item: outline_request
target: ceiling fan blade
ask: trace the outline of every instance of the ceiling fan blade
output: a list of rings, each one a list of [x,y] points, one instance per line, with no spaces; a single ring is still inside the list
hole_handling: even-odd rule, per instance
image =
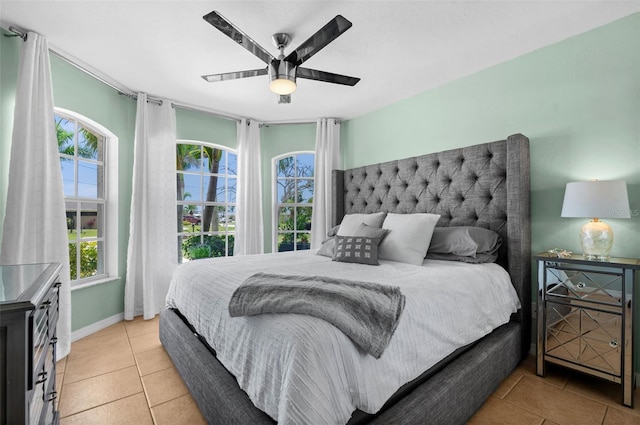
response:
[[[331,73],[307,68],[299,67],[297,69],[296,76],[299,78],[303,78],[313,80],[326,82],[345,85],[353,86],[359,82],[360,78]]]
[[[267,67],[262,69],[259,69],[242,71],[225,73],[217,74],[203,75],[202,78],[209,82],[216,82],[236,79],[245,78],[263,75],[267,75],[268,73]]]
[[[203,16],[203,19],[233,40],[267,64],[269,64],[274,58],[272,55],[242,31],[236,27],[220,14],[216,11],[213,11],[208,14]]]
[[[338,15],[303,43],[295,50],[288,55],[285,60],[296,65],[300,65],[314,55],[331,42],[351,27],[352,23],[342,16]]]

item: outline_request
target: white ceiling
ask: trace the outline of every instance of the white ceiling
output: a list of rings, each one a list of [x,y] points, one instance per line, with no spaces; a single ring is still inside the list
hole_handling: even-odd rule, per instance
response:
[[[47,37],[50,47],[117,86],[198,108],[271,122],[314,120],[320,117],[352,118],[380,108],[413,95],[639,11],[639,1],[401,1],[115,1],[12,1],[0,0],[0,24],[37,32]],[[215,9],[275,56],[278,52],[271,43],[271,33],[290,32],[292,41],[285,54],[294,49],[336,15],[341,14],[353,23],[353,27],[304,64],[308,67],[362,78],[355,88],[300,79],[290,105],[277,104],[276,96],[269,91],[267,76],[214,83],[205,82],[200,75],[262,68],[262,62],[202,19],[203,15]]]

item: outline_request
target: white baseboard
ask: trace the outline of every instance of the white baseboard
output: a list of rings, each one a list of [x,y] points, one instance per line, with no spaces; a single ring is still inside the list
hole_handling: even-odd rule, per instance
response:
[[[124,320],[124,312],[123,312],[107,318],[94,323],[88,326],[79,329],[71,333],[71,341],[74,342],[80,339],[90,335],[112,325],[120,322]]]

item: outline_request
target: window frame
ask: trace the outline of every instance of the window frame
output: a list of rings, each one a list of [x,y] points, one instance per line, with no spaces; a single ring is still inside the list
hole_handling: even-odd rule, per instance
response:
[[[64,196],[65,205],[69,202],[75,202],[79,205],[84,203],[100,203],[104,204],[102,221],[103,233],[101,238],[96,236],[95,241],[102,240],[102,257],[103,269],[102,273],[82,278],[77,273],[77,278],[69,281],[73,289],[90,286],[117,278],[119,274],[118,265],[118,203],[118,154],[119,138],[104,126],[81,114],[64,108],[54,107],[54,115],[76,122],[76,128],[81,127],[103,138],[103,157],[102,161],[103,169],[103,197],[100,201],[96,202],[97,198],[75,196],[71,197]],[[74,154],[74,161],[87,160],[77,156],[77,150]],[[76,263],[79,271],[80,265],[77,258]],[[74,183],[77,189],[78,182],[76,178]],[[95,159],[87,162],[99,163]],[[59,158],[63,157],[59,151]],[[79,256],[77,248],[75,254]],[[74,174],[77,177],[77,169]]]
[[[186,237],[199,235],[201,244],[203,241],[203,237],[208,235],[215,236],[225,236],[225,257],[233,256],[233,251],[230,247],[229,240],[229,236],[235,237],[236,233],[235,228],[231,232],[226,225],[224,231],[211,231],[205,232],[201,229],[197,232],[180,232],[175,229],[178,244],[177,246],[178,264],[192,260],[185,258],[182,252],[182,243]],[[235,186],[237,191],[237,182],[238,176],[236,168],[235,174],[229,174],[228,165],[228,155],[227,158],[227,166],[224,173],[215,173],[217,176],[225,178],[225,192],[226,196],[224,201],[207,202],[202,195],[200,200],[189,202],[185,200],[180,201],[176,198],[176,207],[183,205],[198,205],[203,212],[206,205],[217,206],[223,206],[227,212],[231,208],[237,213],[237,198],[235,198],[235,202],[231,203],[228,199],[229,177],[234,178],[236,182]],[[236,167],[237,165],[237,149],[216,143],[199,140],[187,139],[176,139],[176,146],[181,145],[195,145],[225,151],[236,156]],[[200,169],[199,171],[182,170],[178,170],[176,163],[175,176],[179,173],[190,175],[198,175],[201,179],[211,174]],[[202,185],[200,190],[204,190],[204,185]]]
[[[299,203],[297,202],[285,204],[280,204],[278,197],[278,163],[281,159],[293,156],[296,160],[298,155],[313,155],[314,163],[314,168],[313,177],[293,177],[294,180],[313,180],[313,186],[312,199],[315,195],[315,158],[316,152],[312,150],[300,150],[285,153],[272,158],[272,174],[271,172],[272,185],[272,253],[278,253],[279,223],[279,208],[282,206],[298,208],[299,207],[311,207],[313,212],[314,202],[308,203]],[[298,251],[296,242],[298,233],[305,233],[311,236],[311,230],[304,230],[293,229],[293,231],[288,233],[293,233],[294,237],[293,249],[292,252]],[[297,221],[297,208],[294,213]]]

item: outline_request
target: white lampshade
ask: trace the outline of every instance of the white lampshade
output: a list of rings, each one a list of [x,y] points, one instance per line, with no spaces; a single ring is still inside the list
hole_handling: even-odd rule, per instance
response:
[[[598,219],[601,218],[631,218],[626,183],[622,181],[601,181],[576,182],[568,183],[566,187],[561,217],[589,217],[594,219],[581,227],[580,238],[584,258],[591,260],[608,261],[614,238],[613,232],[609,225]]]
[[[565,193],[561,216],[566,217],[607,218],[630,218],[630,210],[626,182],[620,180],[612,181],[597,181],[588,181],[567,183]]]

